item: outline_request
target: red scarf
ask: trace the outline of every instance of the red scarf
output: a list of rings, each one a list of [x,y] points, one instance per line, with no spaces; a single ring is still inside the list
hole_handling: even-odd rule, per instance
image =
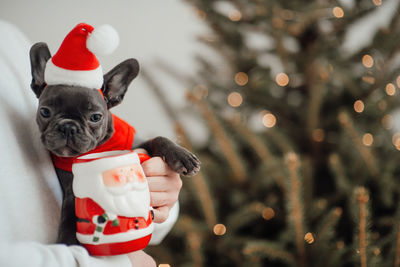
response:
[[[119,150],[128,150],[132,149],[134,139],[135,129],[125,121],[114,115],[112,115],[113,117],[114,128],[114,132],[111,138],[101,145],[90,151],[86,153],[79,155],[80,156],[93,153],[97,153],[106,151]],[[54,162],[55,167],[67,171],[72,172],[72,166],[73,162],[76,157],[60,157],[52,154],[53,164]]]

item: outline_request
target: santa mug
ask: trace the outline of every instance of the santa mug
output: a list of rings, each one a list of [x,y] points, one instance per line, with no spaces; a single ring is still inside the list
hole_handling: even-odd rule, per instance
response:
[[[77,158],[71,168],[74,175],[73,184],[73,190],[75,197],[75,209],[77,220],[77,239],[88,251],[91,255],[104,256],[124,254],[145,248],[149,243],[153,229],[153,212],[150,206],[150,195],[148,183],[140,163],[150,158],[144,154],[139,154],[132,151],[110,151],[106,152],[85,155]]]

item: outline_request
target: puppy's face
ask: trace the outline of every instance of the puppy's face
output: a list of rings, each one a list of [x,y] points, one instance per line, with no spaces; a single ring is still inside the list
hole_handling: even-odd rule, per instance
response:
[[[39,104],[36,117],[39,128],[42,134],[41,138],[45,147],[53,153],[59,156],[66,157],[73,157],[89,151],[107,140],[113,134],[113,129],[112,116],[109,109],[121,103],[129,85],[139,72],[139,65],[136,59],[129,59],[119,64],[103,76],[104,82],[101,90],[103,97],[98,90],[84,87],[58,84],[56,85],[47,85],[44,76],[47,61],[52,57],[46,43],[36,43],[30,50],[31,69],[32,77],[31,87],[33,91],[39,99]]]
[[[101,143],[106,137],[111,136],[113,131],[111,115],[107,108],[107,104],[97,90],[82,87],[61,85],[45,86],[40,96],[36,119],[40,129],[42,142],[47,149],[58,156],[67,157],[77,156],[93,149]]]

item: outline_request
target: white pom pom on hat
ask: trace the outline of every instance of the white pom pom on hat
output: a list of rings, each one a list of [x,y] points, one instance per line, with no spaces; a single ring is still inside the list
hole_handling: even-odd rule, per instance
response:
[[[105,24],[95,28],[94,29],[87,38],[86,45],[89,51],[90,51],[96,55],[107,55],[112,53],[116,49],[119,44],[119,36],[115,29],[111,25]]]
[[[56,54],[47,62],[45,73],[45,80],[48,85],[62,84],[76,86],[81,86],[89,88],[98,89],[102,87],[103,81],[103,74],[101,66],[96,56],[111,54],[117,47],[119,43],[119,36],[115,29],[111,26],[106,24],[95,28],[87,23],[80,23],[71,30],[65,38]]]

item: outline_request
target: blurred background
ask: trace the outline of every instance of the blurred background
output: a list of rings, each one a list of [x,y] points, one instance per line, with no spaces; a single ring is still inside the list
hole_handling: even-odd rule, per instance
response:
[[[258,0],[115,1],[111,3],[104,1],[1,1],[0,16],[21,28],[32,42],[46,41],[54,54],[67,32],[77,23],[83,21],[95,25],[106,23],[113,25],[120,33],[121,45],[113,56],[101,59],[105,71],[128,57],[138,58],[142,68],[139,76],[130,87],[124,103],[115,109],[116,113],[134,125],[143,138],[163,135],[174,139],[197,154],[202,162],[202,172],[193,178],[183,178],[184,184],[180,197],[181,211],[177,224],[161,245],[146,249],[162,267],[186,266],[400,266],[400,166],[400,118],[399,114],[400,66],[400,17],[398,0],[290,0],[286,1]]]

